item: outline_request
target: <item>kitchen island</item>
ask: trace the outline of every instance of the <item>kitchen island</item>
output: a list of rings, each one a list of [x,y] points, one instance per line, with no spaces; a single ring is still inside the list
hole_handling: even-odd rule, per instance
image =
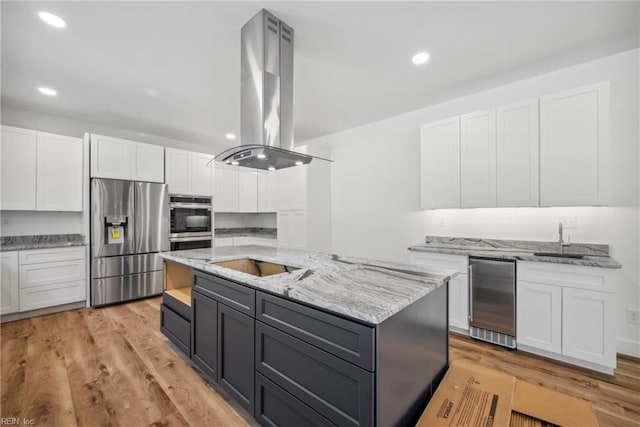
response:
[[[310,252],[253,246],[241,246],[162,253],[165,263],[165,292],[163,298],[161,329],[191,360],[208,380],[216,382],[263,425],[325,425],[370,426],[413,425],[448,368],[447,284],[450,276],[418,267]]]

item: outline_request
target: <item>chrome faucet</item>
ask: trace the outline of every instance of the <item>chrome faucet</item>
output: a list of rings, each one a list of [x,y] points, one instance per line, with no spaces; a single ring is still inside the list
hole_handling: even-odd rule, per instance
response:
[[[563,235],[563,229],[562,222],[559,222],[558,227],[559,236],[558,245],[558,252],[562,254],[563,252],[564,254],[564,248],[567,247],[571,245],[570,236],[569,237],[567,242],[564,242]]]

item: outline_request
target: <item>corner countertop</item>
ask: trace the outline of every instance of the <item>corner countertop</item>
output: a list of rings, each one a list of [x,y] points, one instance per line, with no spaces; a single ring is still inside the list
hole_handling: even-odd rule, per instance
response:
[[[622,268],[621,264],[609,256],[609,247],[605,244],[594,244],[578,243],[572,244],[564,249],[566,253],[583,255],[583,258],[576,258],[552,256],[544,256],[534,255],[534,253],[558,253],[558,242],[504,240],[458,237],[427,236],[424,245],[417,245],[409,247],[410,251],[474,256],[513,260],[573,265],[617,269]]]
[[[86,246],[85,236],[78,234],[57,234],[55,235],[40,235],[18,236],[6,236],[0,237],[0,252],[7,251],[56,248],[63,247],[82,246]]]
[[[441,271],[436,272],[420,267],[401,264],[345,257],[338,257],[323,253],[250,245],[244,246],[224,247],[166,252],[159,254],[164,258],[203,271],[213,273],[258,289],[268,291],[373,325],[381,323],[404,308],[448,282],[451,276]],[[240,258],[252,258],[301,268],[294,271],[266,277],[260,277],[217,266],[211,263]]]

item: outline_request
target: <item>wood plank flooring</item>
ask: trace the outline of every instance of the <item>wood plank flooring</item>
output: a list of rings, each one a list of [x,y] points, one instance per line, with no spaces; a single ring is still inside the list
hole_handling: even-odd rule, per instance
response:
[[[38,426],[145,426],[247,426],[246,422],[223,397],[214,390],[171,348],[159,330],[159,314],[160,297],[101,309],[81,309],[8,323],[1,325],[0,382],[1,392],[0,417],[33,418]],[[602,426],[640,426],[640,361],[619,356],[615,377],[610,377],[482,343],[456,335],[451,335],[451,359],[467,359],[484,366],[507,372],[521,379],[592,402]]]

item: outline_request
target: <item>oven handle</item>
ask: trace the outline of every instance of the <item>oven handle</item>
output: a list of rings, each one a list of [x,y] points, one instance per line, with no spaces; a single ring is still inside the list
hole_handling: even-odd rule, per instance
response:
[[[177,202],[173,203],[169,203],[169,207],[172,209],[180,208],[193,209],[206,209],[210,211],[212,210],[212,204],[188,203],[182,203]]]
[[[468,320],[472,322],[473,320],[473,266],[471,263],[468,267]]]
[[[198,237],[189,237],[173,238],[169,238],[170,242],[187,242],[200,241],[204,241],[211,240],[211,236],[202,236]]]

